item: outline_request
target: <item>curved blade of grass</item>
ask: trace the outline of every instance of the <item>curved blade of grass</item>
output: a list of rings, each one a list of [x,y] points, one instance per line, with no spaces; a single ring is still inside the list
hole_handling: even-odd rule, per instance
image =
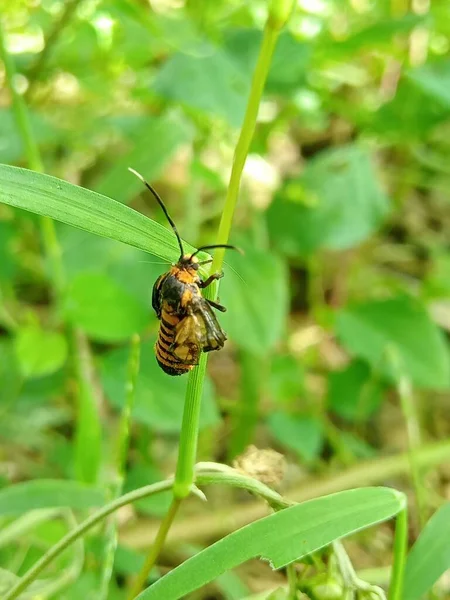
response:
[[[51,218],[95,234],[125,243],[143,250],[170,262],[178,259],[179,251],[175,237],[172,231],[129,207],[108,197],[66,182],[57,178],[21,168],[0,164],[0,202]],[[186,252],[192,252],[196,249],[183,241]],[[134,177],[126,171],[123,177]],[[205,258],[209,255],[203,253],[201,258]]]
[[[417,600],[423,597],[446,570],[450,568],[450,503],[446,503],[430,519],[412,548],[409,554],[406,565],[403,600]]]
[[[20,514],[33,510],[61,507],[65,507],[77,510],[82,510],[102,505],[105,501],[105,495],[100,489],[87,486],[78,482],[66,480],[38,480],[15,484],[0,491],[0,516]]]
[[[283,567],[327,545],[333,541],[395,516],[403,507],[405,502],[403,494],[388,488],[363,488],[338,493],[313,500],[285,509],[253,523],[227,536],[185,562],[162,578],[138,596],[138,600],[151,600],[155,599],[176,600],[201,587],[228,570],[252,558],[261,557],[269,561],[275,569]]]

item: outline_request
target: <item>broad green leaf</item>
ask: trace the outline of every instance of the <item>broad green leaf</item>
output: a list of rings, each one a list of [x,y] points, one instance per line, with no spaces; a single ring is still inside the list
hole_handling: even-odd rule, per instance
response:
[[[196,55],[178,53],[171,57],[159,71],[153,86],[154,91],[161,96],[191,108],[199,110],[207,115],[224,118],[232,127],[238,127],[241,123],[244,114],[249,88],[249,80],[228,54],[219,48],[206,47],[203,43]]]
[[[366,363],[359,360],[355,360],[342,370],[336,371],[331,371],[328,375],[328,404],[331,410],[340,416],[350,421],[363,421],[370,417],[378,408],[382,401],[383,397],[383,386]]]
[[[338,493],[306,502],[278,512],[253,523],[231,534],[189,559],[166,575],[138,596],[138,600],[177,600],[215,579],[221,574],[252,558],[261,557],[269,561],[274,569],[279,569],[327,545],[333,541],[390,518],[397,514],[403,507],[405,501],[403,495],[389,488],[362,488]]]
[[[387,360],[390,346],[395,348],[398,353],[402,370],[416,385],[436,389],[448,389],[450,382],[450,372],[449,355],[442,332],[431,320],[425,308],[419,301],[405,295],[384,300],[379,300],[358,304],[338,312],[336,323],[336,332],[341,341],[351,354],[363,358],[369,362],[375,370],[381,370],[392,378],[393,371]]]
[[[227,308],[227,312],[218,317],[228,336],[235,344],[258,355],[266,354],[281,338],[285,330],[288,305],[287,269],[281,258],[264,250],[253,247],[248,243],[240,244],[246,255],[229,252],[225,261],[231,268],[225,268],[225,276],[220,285],[220,299]]]
[[[289,32],[282,32],[279,36],[272,60],[265,88],[268,93],[291,93],[305,84],[308,64],[311,56],[311,44],[297,40]],[[262,39],[262,30],[241,28],[225,32],[225,47],[228,53],[241,68],[248,78],[252,76],[256,63]]]
[[[40,377],[51,374],[62,367],[67,357],[68,349],[66,339],[61,333],[46,331],[37,326],[32,325],[21,328],[17,333],[14,343],[16,356],[20,371],[25,378]]]
[[[113,165],[105,171],[95,185],[95,189],[98,193],[113,197],[118,201],[126,203],[140,191],[144,191],[142,183],[134,176],[131,180],[127,170],[129,166],[142,173],[149,182],[158,177],[169,160],[180,145],[189,141],[192,137],[193,131],[186,121],[176,116],[169,116],[160,118],[146,118],[138,123],[129,140],[130,148],[124,155],[114,161]]]
[[[405,580],[403,596],[403,600],[419,600],[429,591],[442,574],[450,568],[450,503],[445,503],[429,520],[411,550],[408,556],[405,571]]]
[[[407,78],[431,100],[439,102],[448,110],[450,107],[450,61],[447,57],[446,59],[421,66],[415,69],[411,69],[407,74]]]
[[[98,235],[120,241],[143,250],[170,262],[178,258],[179,250],[173,232],[123,204],[105,196],[68,183],[57,178],[20,168],[0,164],[0,202],[42,215]],[[136,178],[127,171],[122,175],[131,181]],[[185,244],[186,251],[194,250],[192,246]]]
[[[307,416],[294,416],[280,411],[272,414],[268,417],[268,423],[270,431],[280,444],[296,452],[303,461],[309,462],[313,461],[317,458],[321,451],[323,443],[323,430],[321,422],[315,418]]]
[[[127,493],[140,487],[161,481],[164,477],[156,468],[148,464],[135,464],[128,470],[123,493]],[[133,504],[142,513],[163,518],[170,506],[172,497],[171,491],[167,491],[145,498]]]
[[[164,373],[155,361],[154,340],[143,343],[141,347],[140,370],[137,381],[135,403],[133,413],[133,419],[146,425],[153,430],[178,433],[180,429],[187,381],[187,376],[172,377]],[[109,352],[103,357],[101,368],[102,383],[108,398],[116,408],[122,408],[125,400],[126,367],[128,355],[128,348],[123,348]],[[205,383],[201,408],[201,427],[211,426],[217,424],[219,418],[214,399],[211,381],[207,378]]]
[[[295,401],[302,393],[304,389],[304,371],[300,363],[291,354],[273,356],[270,372],[269,386],[271,394],[275,401],[280,402],[286,402]]]
[[[352,247],[368,238],[378,228],[388,211],[388,200],[381,188],[366,151],[356,145],[350,145],[322,152],[308,164],[302,177],[289,183],[268,209],[267,215],[270,234],[278,248],[289,256],[308,255],[320,248],[339,250]]]
[[[12,515],[25,513],[31,510],[47,508],[64,507],[71,508],[75,510],[83,510],[102,505],[105,501],[104,493],[97,488],[89,487],[75,481],[61,480],[36,480],[12,485],[0,490],[0,516]]]
[[[141,332],[149,321],[150,310],[105,274],[99,273],[80,273],[69,285],[65,295],[64,310],[67,320],[71,323],[81,328],[90,337],[99,341],[110,342],[128,339],[134,333]]]

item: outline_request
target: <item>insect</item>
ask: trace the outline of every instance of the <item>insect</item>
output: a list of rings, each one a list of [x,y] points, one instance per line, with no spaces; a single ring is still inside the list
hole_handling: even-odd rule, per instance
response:
[[[201,291],[214,281],[222,277],[224,273],[213,273],[206,280],[202,280],[198,273],[199,266],[212,262],[212,259],[199,262],[197,256],[200,251],[221,248],[238,249],[233,246],[226,244],[200,246],[193,254],[185,254],[179,233],[161,198],[148,182],[137,172],[130,168],[129,170],[140,179],[157,200],[174,232],[180,249],[180,256],[177,262],[173,264],[169,271],[158,278],[153,287],[152,298],[152,306],[160,322],[159,334],[155,347],[157,363],[168,374],[174,376],[185,374],[198,364],[200,353],[222,349],[227,338],[216,317],[213,308],[225,313],[226,308],[218,303],[203,297]]]

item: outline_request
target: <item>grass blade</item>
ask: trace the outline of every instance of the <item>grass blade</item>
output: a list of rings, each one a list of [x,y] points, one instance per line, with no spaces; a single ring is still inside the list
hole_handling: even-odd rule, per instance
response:
[[[138,596],[139,600],[151,600],[155,599],[176,600],[199,588],[228,570],[252,558],[262,557],[270,561],[274,568],[281,568],[325,546],[333,541],[390,518],[397,514],[404,507],[404,496],[397,491],[386,488],[362,488],[343,492],[305,502],[278,512],[253,523],[229,535],[193,557],[169,573]]]
[[[170,262],[178,259],[179,251],[173,232],[156,222],[127,206],[110,198],[50,176],[25,169],[6,165],[0,165],[0,202],[48,217],[101,236],[123,242],[148,252]],[[185,252],[195,251],[193,247],[184,242]],[[129,172],[124,172],[124,177],[133,177]]]

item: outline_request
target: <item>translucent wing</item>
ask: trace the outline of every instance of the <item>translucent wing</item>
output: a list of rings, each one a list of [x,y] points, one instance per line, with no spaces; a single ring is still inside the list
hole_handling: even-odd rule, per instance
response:
[[[197,336],[198,342],[204,352],[208,352],[213,350],[217,350],[223,347],[226,340],[226,334],[222,329],[211,307],[203,297],[199,296],[192,301],[192,313],[197,322]]]

